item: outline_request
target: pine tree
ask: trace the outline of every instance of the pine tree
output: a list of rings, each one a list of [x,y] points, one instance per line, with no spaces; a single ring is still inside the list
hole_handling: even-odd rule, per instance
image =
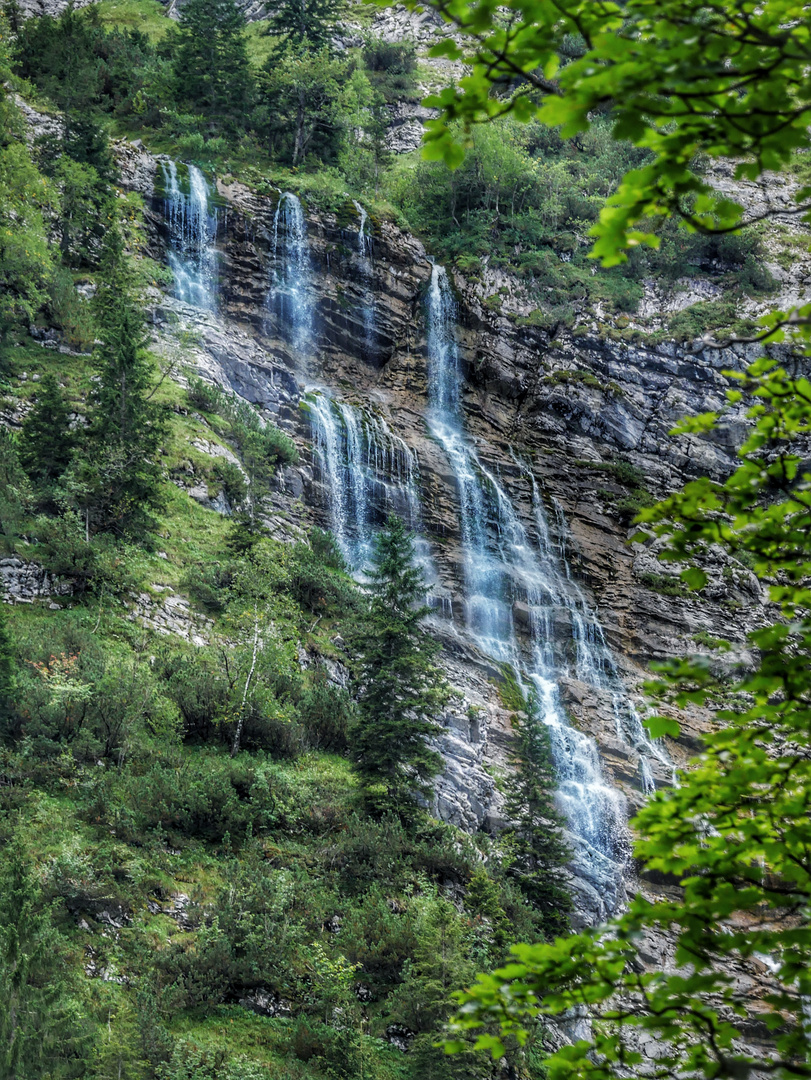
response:
[[[194,111],[236,127],[240,119],[247,115],[253,96],[253,84],[245,42],[245,19],[233,0],[189,0],[181,9],[179,27],[173,60],[175,92],[178,101]]]
[[[345,5],[343,0],[266,0],[265,9],[269,16],[268,23],[270,33],[283,37],[286,46],[300,47],[305,44],[314,51],[330,46],[335,28]]]
[[[82,452],[66,480],[79,507],[84,511],[88,539],[92,524],[98,529],[122,533],[145,530],[148,521],[147,510],[158,506],[160,472],[154,457],[165,429],[163,409],[153,403],[154,369],[148,353],[143,309],[119,230],[111,227],[105,239],[99,284],[94,302],[98,341],[92,363],[98,377],[90,396],[88,429]]]
[[[438,718],[452,693],[435,661],[441,647],[421,626],[430,609],[421,602],[426,590],[422,571],[414,563],[413,537],[399,518],[393,515],[378,537],[372,557],[369,606],[363,628],[358,631],[355,644],[358,655],[359,719],[352,741],[354,761],[369,808],[377,812],[412,813],[416,799],[429,793],[428,781],[440,771],[441,757],[428,743],[443,730]]]
[[[5,604],[0,601],[0,719],[4,727],[13,707],[13,697],[16,684],[15,671],[15,660],[12,636],[9,628]]]
[[[71,415],[69,406],[54,374],[49,372],[43,379],[34,405],[24,422],[21,434],[19,452],[20,461],[29,477],[35,483],[47,485],[58,479],[64,472],[70,461],[74,446],[74,436],[70,429]]]
[[[22,840],[17,836],[5,849],[0,860],[0,1039],[0,1079],[19,1080],[46,1076],[59,1080],[86,1075],[88,1041],[91,1033],[90,1018],[82,1013],[78,1002],[70,993],[69,980],[65,973],[69,968],[61,935],[55,929],[51,912],[45,903]]]
[[[47,295],[47,289],[53,275],[53,262],[43,210],[50,210],[53,204],[53,194],[34,163],[25,136],[25,123],[11,91],[12,72],[9,51],[10,33],[4,16],[0,13],[0,364],[11,332],[21,325],[27,325],[34,317]]]
[[[507,834],[510,853],[507,872],[516,879],[527,897],[542,914],[546,935],[550,938],[567,930],[572,903],[562,870],[571,855],[561,835],[561,817],[553,801],[556,780],[548,734],[537,714],[537,704],[530,697],[527,714],[512,718],[516,741],[511,754],[513,770],[505,785],[505,811],[514,824]]]

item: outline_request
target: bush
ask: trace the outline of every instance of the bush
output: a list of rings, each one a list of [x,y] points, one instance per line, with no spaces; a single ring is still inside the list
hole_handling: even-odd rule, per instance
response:
[[[242,758],[231,759],[198,751],[193,756],[157,762],[140,774],[130,772],[113,781],[98,797],[118,808],[119,827],[129,832],[130,838],[137,839],[146,831],[161,830],[211,841],[221,841],[227,834],[236,839],[284,822],[294,806],[287,783],[270,763]]]
[[[292,548],[289,570],[289,592],[298,604],[317,614],[347,614],[358,607],[359,595],[357,587],[349,577],[333,568],[340,555],[329,544],[326,560],[323,553],[327,540],[317,538],[318,551],[304,544],[297,544]]]
[[[191,597],[210,611],[215,612],[223,610],[229,599],[228,591],[233,579],[232,571],[229,565],[216,563],[196,564],[188,568],[181,579],[181,585]]]
[[[243,473],[235,463],[230,461],[219,459],[215,464],[213,470],[213,477],[220,485],[222,491],[232,508],[239,507],[248,495],[248,487]]]
[[[199,649],[192,651],[164,652],[160,657],[160,673],[166,687],[166,692],[178,708],[182,721],[184,738],[206,742],[219,737],[219,725],[228,714],[230,695],[229,683],[216,661],[211,650]]]
[[[75,761],[111,760],[121,764],[126,757],[142,757],[154,740],[170,744],[175,739],[176,713],[149,666],[138,658],[104,647],[79,620],[65,619],[54,625],[36,626],[19,640],[17,648],[20,657],[18,703],[6,724],[5,737],[22,741],[26,753],[36,759],[54,759],[67,751]]]
[[[380,92],[386,101],[390,103],[405,100],[418,100],[417,83],[417,57],[415,45],[410,42],[387,42],[377,38],[368,38],[364,46],[362,55],[368,79],[374,89]]]
[[[343,555],[333,534],[316,526],[310,532],[310,542],[313,552],[323,565],[338,571],[346,572],[348,568]]]
[[[300,718],[306,732],[308,743],[314,748],[341,752],[346,749],[348,732],[354,717],[354,707],[348,691],[330,682],[326,672],[322,669],[313,673],[312,680],[300,697],[297,705]]]

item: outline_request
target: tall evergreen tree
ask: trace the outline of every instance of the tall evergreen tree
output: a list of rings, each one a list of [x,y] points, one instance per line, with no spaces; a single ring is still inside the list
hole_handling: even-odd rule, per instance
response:
[[[352,741],[354,761],[370,809],[380,812],[409,813],[418,797],[428,795],[430,779],[440,771],[441,757],[428,743],[443,730],[438,716],[452,693],[435,661],[441,646],[421,626],[430,609],[422,603],[426,588],[422,571],[415,565],[413,538],[400,518],[392,516],[378,537],[372,557],[369,605],[364,624],[357,634],[359,694],[359,720]]]
[[[52,207],[53,196],[47,183],[34,164],[25,137],[25,123],[12,94],[8,27],[4,17],[0,14],[0,360],[9,335],[17,326],[29,323],[47,296],[47,287],[53,276],[53,264],[43,210]]]
[[[44,901],[22,841],[16,837],[5,849],[0,860],[0,1070],[0,1080],[25,1080],[38,1077],[66,1080],[87,1076],[90,1021],[71,994],[63,939],[54,926],[51,912]]]
[[[5,721],[8,717],[13,706],[13,696],[16,684],[15,671],[15,660],[12,636],[9,628],[5,604],[0,601],[0,720]]]
[[[49,484],[60,477],[69,464],[74,446],[74,437],[70,427],[70,408],[54,374],[49,372],[42,380],[35,404],[26,418],[22,428],[19,452],[20,461],[31,480],[39,484]]]
[[[572,908],[572,900],[562,871],[570,854],[561,834],[561,818],[552,798],[556,782],[548,734],[537,714],[537,704],[532,699],[528,703],[529,714],[514,717],[515,742],[512,752],[513,771],[505,783],[505,810],[513,824],[508,834],[510,857],[507,871],[517,880],[526,896],[543,915],[545,935],[552,937],[568,930],[568,914]]]
[[[181,9],[179,28],[173,59],[175,93],[178,101],[192,110],[230,126],[240,126],[241,119],[247,115],[253,96],[253,84],[245,42],[245,19],[233,0],[189,0]]]
[[[265,9],[269,16],[268,23],[270,33],[281,36],[287,46],[298,47],[305,43],[314,50],[330,46],[335,28],[345,5],[344,0],[266,0]]]
[[[98,378],[90,395],[89,424],[85,446],[69,481],[75,500],[84,512],[88,537],[92,527],[122,533],[145,529],[148,509],[158,506],[160,473],[155,457],[165,426],[163,410],[153,402],[154,368],[148,353],[144,315],[131,267],[126,257],[120,232],[113,227],[107,232],[102,256],[100,280],[94,302],[98,341],[92,361]]]

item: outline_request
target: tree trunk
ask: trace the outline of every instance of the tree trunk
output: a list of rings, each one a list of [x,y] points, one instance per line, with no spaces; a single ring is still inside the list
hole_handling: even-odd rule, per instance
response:
[[[296,124],[295,142],[293,156],[293,166],[297,165],[303,150],[303,138],[305,114],[305,97],[304,88],[300,86],[298,94],[298,102]]]
[[[250,684],[254,673],[257,656],[258,644],[259,639],[258,632],[259,627],[258,616],[258,612],[255,608],[255,621],[252,663],[245,683],[239,717],[230,756],[234,758],[239,751],[242,731],[244,723],[245,711]]]

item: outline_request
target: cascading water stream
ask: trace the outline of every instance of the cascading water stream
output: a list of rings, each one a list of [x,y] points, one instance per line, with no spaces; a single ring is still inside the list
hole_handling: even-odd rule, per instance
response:
[[[188,191],[184,191],[175,161],[161,163],[163,190],[163,213],[169,228],[169,247],[167,260],[174,277],[174,293],[179,300],[209,310],[216,308],[217,276],[217,254],[215,246],[218,226],[217,208],[211,209],[211,190],[201,170],[192,164],[187,167]]]
[[[460,503],[460,527],[464,552],[467,631],[483,652],[502,663],[510,663],[525,686],[533,686],[542,719],[547,726],[558,777],[557,799],[568,820],[577,876],[588,883],[601,915],[610,914],[622,897],[622,872],[629,850],[623,798],[605,780],[594,741],[568,724],[557,685],[562,671],[556,661],[552,629],[558,612],[565,614],[573,630],[576,676],[610,698],[614,708],[618,736],[640,753],[643,786],[651,782],[647,756],[658,756],[621,687],[621,682],[600,626],[571,577],[564,555],[553,542],[535,482],[529,475],[534,541],[501,480],[486,469],[464,430],[461,407],[459,358],[455,337],[456,311],[445,269],[434,265],[428,298],[429,430],[444,451],[456,477]],[[528,631],[529,645],[523,644],[515,624],[520,621]]]
[[[299,349],[307,343],[312,331],[312,301],[310,293],[310,263],[308,247],[306,222],[300,201],[293,193],[285,192],[280,196],[274,217],[273,230],[273,258],[272,277],[267,306],[277,314],[282,331],[289,333],[291,343]]]
[[[324,482],[329,489],[331,528],[343,555],[352,570],[360,572],[371,554],[374,536],[390,513],[397,513],[413,530],[419,523],[418,472],[416,458],[406,443],[392,432],[382,419],[333,398],[321,391],[309,393],[306,400],[312,426],[315,450]]]
[[[364,295],[362,310],[364,329],[364,343],[366,351],[370,353],[374,352],[376,332],[376,317],[373,286],[373,238],[368,228],[369,219],[365,208],[353,199],[353,204],[358,213],[359,218],[358,231],[358,262]]]

